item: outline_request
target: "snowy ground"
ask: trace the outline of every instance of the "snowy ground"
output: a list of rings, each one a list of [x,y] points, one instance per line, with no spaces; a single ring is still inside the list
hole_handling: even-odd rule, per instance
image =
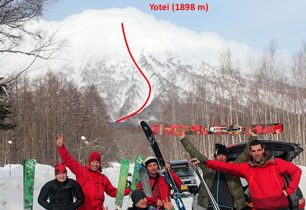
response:
[[[22,167],[21,165],[7,165],[4,167],[0,167],[0,210],[18,210],[23,209],[23,204]],[[35,177],[34,198],[34,210],[40,210],[44,209],[37,203],[37,198],[40,190],[43,185],[48,181],[54,178],[54,168],[50,166],[45,165],[37,164]],[[103,169],[103,172],[110,180],[115,187],[118,181],[119,167],[119,163],[112,163],[113,167]],[[302,190],[304,195],[306,195],[306,167],[300,166],[303,172],[300,184]],[[114,209],[114,198],[107,196],[105,203],[109,208],[109,210]],[[183,199],[187,209],[191,209],[192,197],[187,197]],[[67,175],[71,178],[75,178],[73,174],[69,170]],[[127,197],[126,197],[123,209],[126,209],[127,203]],[[130,167],[132,170],[133,166]]]

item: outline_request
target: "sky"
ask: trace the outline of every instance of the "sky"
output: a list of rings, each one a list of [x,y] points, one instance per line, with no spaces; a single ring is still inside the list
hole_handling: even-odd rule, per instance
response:
[[[249,46],[255,50],[261,50],[267,46],[272,40],[277,42],[279,48],[292,52],[296,52],[302,49],[302,45],[306,40],[306,14],[304,10],[306,7],[306,1],[302,0],[298,0],[290,2],[285,0],[251,0],[247,1],[243,0],[210,0],[206,1],[200,0],[162,0],[164,1],[156,0],[57,0],[57,2],[48,5],[45,9],[43,18],[47,20],[53,20],[60,21],[73,14],[77,14],[88,9],[97,9],[120,8],[133,7],[144,12],[152,15],[159,20],[166,20],[180,27],[186,28],[198,32],[214,32],[227,41],[236,41]],[[169,4],[169,5],[182,3],[187,4],[194,4],[195,6],[208,4],[208,11],[199,11],[196,9],[193,11],[155,11],[150,9],[150,4]]]

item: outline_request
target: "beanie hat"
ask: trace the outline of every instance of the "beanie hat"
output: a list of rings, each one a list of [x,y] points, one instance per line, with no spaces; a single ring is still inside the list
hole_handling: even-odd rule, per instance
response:
[[[65,165],[62,163],[57,163],[55,167],[55,175],[56,175],[61,172],[62,173],[67,173],[67,171]]]
[[[214,157],[215,157],[221,154],[228,156],[228,152],[226,147],[224,146],[226,145],[219,144],[215,144],[215,150]]]
[[[148,156],[150,157],[147,157],[144,161],[145,166],[147,167],[150,163],[154,162],[158,164],[157,158],[153,156]]]
[[[91,152],[89,156],[89,161],[88,159],[89,163],[95,160],[101,163],[101,156],[99,152],[95,151]]]
[[[131,195],[131,198],[134,205],[136,206],[139,201],[144,198],[145,198],[145,193],[143,191],[139,190],[134,190]]]

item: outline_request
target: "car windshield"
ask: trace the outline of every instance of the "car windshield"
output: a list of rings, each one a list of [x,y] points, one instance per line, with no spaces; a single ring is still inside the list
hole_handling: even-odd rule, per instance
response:
[[[191,170],[187,165],[187,167],[185,166],[180,166],[176,167],[172,167],[172,170],[179,176],[192,176],[193,174]]]
[[[287,160],[287,158],[288,152],[286,151],[276,150],[266,149],[266,153],[269,154],[273,155],[275,157],[280,158],[286,160]],[[236,159],[241,153],[241,151],[237,151],[233,152],[230,152],[229,157],[229,161],[232,161]],[[241,150],[243,149],[242,147]]]

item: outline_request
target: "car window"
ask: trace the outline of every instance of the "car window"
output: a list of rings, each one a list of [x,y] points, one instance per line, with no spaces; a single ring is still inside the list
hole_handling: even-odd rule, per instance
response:
[[[303,148],[298,144],[283,141],[267,140],[261,140],[265,147],[266,152],[269,153],[278,158],[285,159],[283,160],[291,161],[299,154],[303,151]],[[246,142],[242,142],[235,144],[227,145],[227,147],[229,155],[229,161],[233,161],[234,160],[241,154],[244,149],[246,145]]]
[[[187,166],[183,167],[172,167],[172,170],[179,176],[192,176],[193,174],[189,167]]]
[[[287,156],[288,153],[284,151],[276,151],[266,150],[266,153],[269,154],[273,155],[274,157],[284,159],[285,160]]]
[[[267,148],[266,151],[267,154],[270,154],[277,158],[281,158],[282,159],[287,160],[288,152],[286,151],[274,150],[272,151],[271,149]],[[229,157],[229,161],[232,161],[236,159],[242,152],[244,148],[243,146],[240,151],[238,151],[236,150],[235,152],[233,151],[230,152]]]

